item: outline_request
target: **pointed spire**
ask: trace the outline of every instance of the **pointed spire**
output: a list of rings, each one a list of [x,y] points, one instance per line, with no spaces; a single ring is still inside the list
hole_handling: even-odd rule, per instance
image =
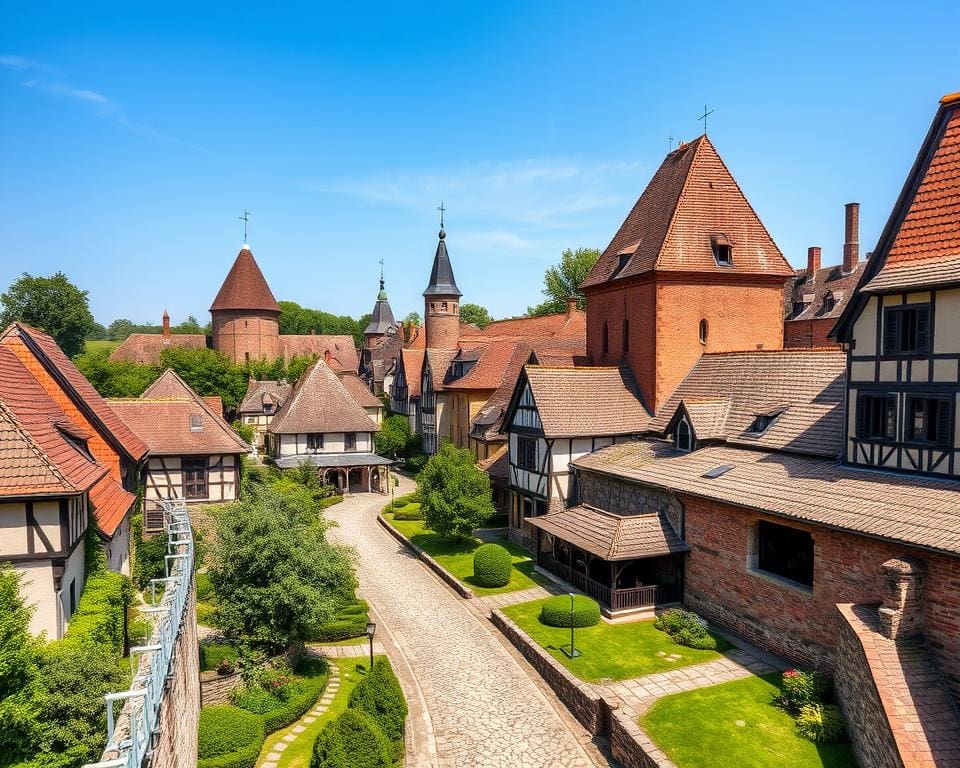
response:
[[[380,288],[375,305],[373,309],[370,322],[364,331],[364,335],[385,335],[396,323],[386,294],[381,261],[381,272],[379,284]]]
[[[463,293],[457,288],[445,241],[446,233],[442,227],[438,235],[439,240],[431,273],[429,284],[422,295],[427,296],[451,296],[460,297]]]
[[[238,254],[211,307],[211,311],[220,310],[237,310],[242,309],[267,311],[279,313],[280,309],[251,251],[245,245]]]

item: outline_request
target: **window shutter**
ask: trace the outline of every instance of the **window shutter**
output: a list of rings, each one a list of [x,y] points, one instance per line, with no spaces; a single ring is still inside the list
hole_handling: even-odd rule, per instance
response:
[[[892,309],[886,309],[884,312],[884,329],[883,352],[886,354],[897,354],[900,350],[900,312]]]
[[[856,435],[859,437],[867,437],[869,428],[869,401],[867,397],[859,393],[857,400],[856,427]]]
[[[917,309],[917,337],[916,348],[918,353],[928,353],[930,348],[930,314],[928,308]]]
[[[885,437],[889,439],[897,439],[897,398],[894,396],[890,396],[885,399],[885,415],[886,419],[885,432]]]
[[[951,445],[953,441],[950,432],[951,426],[952,404],[952,400],[942,399],[937,401],[938,405],[937,410],[936,444],[940,445]]]

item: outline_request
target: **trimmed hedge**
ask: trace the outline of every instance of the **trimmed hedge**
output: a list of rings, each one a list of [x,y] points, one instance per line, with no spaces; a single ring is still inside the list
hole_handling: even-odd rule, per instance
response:
[[[420,499],[417,493],[415,491],[414,493],[406,494],[396,497],[392,502],[394,509],[413,503],[419,503]]]
[[[350,697],[348,707],[364,712],[371,718],[391,743],[391,753],[393,760],[397,760],[402,756],[404,749],[405,722],[408,710],[400,684],[387,659],[380,657],[375,660],[373,670],[355,688]]]
[[[269,734],[286,727],[292,724],[307,712],[319,698],[327,683],[329,675],[323,674],[300,682],[301,692],[292,697],[280,708],[269,712],[262,716],[265,731]]]
[[[356,600],[337,612],[333,620],[318,627],[312,639],[321,642],[332,642],[350,639],[365,635],[369,604],[362,600]]]
[[[340,503],[343,499],[343,495],[335,495],[324,498],[320,501],[320,505],[321,509],[325,509]]]
[[[573,599],[573,609],[571,613],[571,599],[569,595],[557,595],[546,600],[542,606],[539,621],[548,626],[566,628],[573,627],[582,628],[596,625],[600,620],[600,608],[597,602],[583,595],[575,595]]]
[[[201,671],[211,671],[216,670],[222,661],[227,660],[233,662],[239,658],[240,652],[236,646],[225,643],[213,642],[201,642],[199,645],[199,661]]]
[[[265,740],[264,720],[259,716],[231,705],[203,707],[200,711],[198,726],[198,768],[213,768],[205,761],[210,758],[232,758],[238,752],[246,753],[252,750],[254,763]],[[222,766],[223,762],[216,765]]]
[[[347,709],[334,720],[326,725],[314,745],[314,751],[310,764],[311,768],[391,768],[394,764],[390,742],[371,718],[363,712],[353,709]]]
[[[494,543],[487,543],[482,545],[475,551],[473,561],[475,583],[482,587],[501,587],[507,585],[510,581],[512,569],[512,556],[506,548]]]

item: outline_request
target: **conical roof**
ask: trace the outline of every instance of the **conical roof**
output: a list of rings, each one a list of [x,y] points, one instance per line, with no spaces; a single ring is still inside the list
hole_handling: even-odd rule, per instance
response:
[[[395,319],[388,301],[382,277],[380,283],[380,288],[370,322],[364,331],[364,335],[382,335],[388,333],[390,329],[395,326]]]
[[[442,228],[438,234],[439,239],[429,283],[422,296],[453,296],[458,297],[463,296],[456,284],[445,242],[446,232]]]
[[[258,310],[280,313],[280,308],[248,246],[244,244],[211,306],[209,311],[226,310]]]

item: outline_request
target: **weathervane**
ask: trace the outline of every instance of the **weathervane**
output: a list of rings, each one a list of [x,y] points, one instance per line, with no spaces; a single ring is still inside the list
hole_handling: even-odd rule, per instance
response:
[[[249,218],[250,211],[244,210],[242,215],[237,218],[243,221],[243,233],[244,235],[243,242],[247,244],[247,225]]]
[[[704,135],[708,134],[707,133],[707,116],[715,111],[711,109],[709,112],[707,107],[705,104],[704,109],[704,114],[697,120],[703,120],[704,124]]]
[[[445,228],[444,227],[444,215],[445,209],[444,204],[442,201],[441,204],[437,209],[440,212],[441,216],[441,229]]]

